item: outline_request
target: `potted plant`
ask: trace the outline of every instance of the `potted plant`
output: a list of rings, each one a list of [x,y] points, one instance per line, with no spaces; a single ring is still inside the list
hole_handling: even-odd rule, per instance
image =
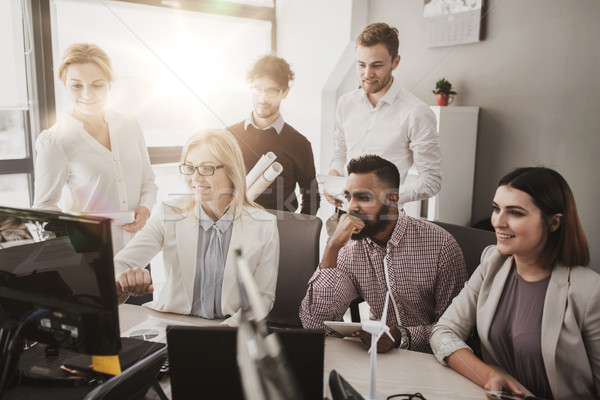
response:
[[[444,78],[440,78],[436,83],[436,89],[431,91],[436,94],[437,102],[437,106],[446,106],[449,104],[451,104],[454,98],[453,96],[458,93],[452,90],[452,84]]]

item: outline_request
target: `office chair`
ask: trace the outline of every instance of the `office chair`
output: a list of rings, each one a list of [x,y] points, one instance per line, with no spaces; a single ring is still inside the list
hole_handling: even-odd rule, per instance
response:
[[[430,221],[441,227],[453,236],[463,252],[468,275],[469,278],[479,265],[482,251],[489,245],[496,244],[496,236],[494,232],[470,227],[435,221]],[[351,317],[353,322],[360,322],[360,318],[358,306],[363,300],[361,296],[350,303],[350,309]]]
[[[468,276],[469,278],[478,266],[479,266],[482,252],[489,245],[496,244],[496,236],[494,232],[470,227],[435,221],[431,221],[435,224],[443,228],[453,236],[462,250],[467,270]]]
[[[268,315],[267,320],[271,326],[294,327],[302,327],[299,317],[299,310],[301,302],[306,293],[308,281],[319,264],[319,241],[322,224],[321,219],[315,216],[276,210],[266,210],[276,216],[280,240],[280,250],[279,269],[274,307]]]
[[[144,399],[146,392],[152,386],[161,400],[166,400],[168,399],[156,379],[156,377],[167,356],[167,349],[166,346],[142,359],[122,372],[122,373],[111,378],[88,393],[84,400],[101,400]]]

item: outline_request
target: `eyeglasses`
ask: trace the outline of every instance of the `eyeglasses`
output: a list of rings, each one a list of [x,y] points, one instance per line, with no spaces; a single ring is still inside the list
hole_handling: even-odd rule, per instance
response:
[[[260,96],[264,93],[267,97],[271,98],[275,98],[276,97],[281,93],[282,89],[269,88],[265,89],[260,88],[255,86],[254,86],[250,88],[252,95],[256,96]]]
[[[214,175],[216,169],[224,168],[224,165],[212,166],[196,166],[185,164],[179,164],[179,172],[184,175],[193,175],[196,170],[200,176],[210,176]]]
[[[387,397],[387,400],[389,400],[397,398],[401,400],[426,400],[424,396],[421,393],[417,392],[413,394],[398,394],[392,395]]]

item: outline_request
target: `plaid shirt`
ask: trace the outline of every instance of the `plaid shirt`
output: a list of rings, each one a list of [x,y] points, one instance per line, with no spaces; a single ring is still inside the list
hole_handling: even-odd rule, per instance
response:
[[[467,281],[467,273],[461,249],[450,234],[436,225],[400,214],[390,240],[384,248],[368,238],[350,242],[340,250],[335,268],[318,268],[310,280],[308,289],[300,309],[300,317],[305,328],[323,329],[325,320],[341,320],[351,301],[361,295],[377,317],[381,317],[387,292],[383,260],[387,261],[391,293],[397,303],[400,322],[396,317],[392,302],[388,308],[387,322],[406,327],[411,334],[411,350],[431,352],[429,341],[432,328]],[[326,328],[327,334],[332,332]]]

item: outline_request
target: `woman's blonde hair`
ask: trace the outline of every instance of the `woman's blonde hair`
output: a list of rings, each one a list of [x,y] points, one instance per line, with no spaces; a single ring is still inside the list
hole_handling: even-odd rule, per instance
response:
[[[95,44],[87,43],[75,43],[68,47],[63,54],[61,60],[57,73],[60,80],[64,83],[66,79],[66,73],[69,66],[73,64],[80,64],[91,63],[96,65],[100,68],[107,78],[108,82],[113,82],[115,78],[110,59],[105,51]]]
[[[206,145],[212,155],[220,161],[224,166],[224,170],[227,176],[232,183],[233,187],[231,200],[228,206],[236,218],[241,214],[244,206],[249,206],[258,207],[255,203],[249,200],[247,196],[246,183],[246,172],[242,154],[237,142],[233,135],[228,131],[221,129],[206,129],[197,133],[190,137],[183,147],[180,162],[184,163],[189,152],[194,148],[201,145]],[[197,205],[195,199],[190,201],[185,211],[189,211],[193,207]]]

